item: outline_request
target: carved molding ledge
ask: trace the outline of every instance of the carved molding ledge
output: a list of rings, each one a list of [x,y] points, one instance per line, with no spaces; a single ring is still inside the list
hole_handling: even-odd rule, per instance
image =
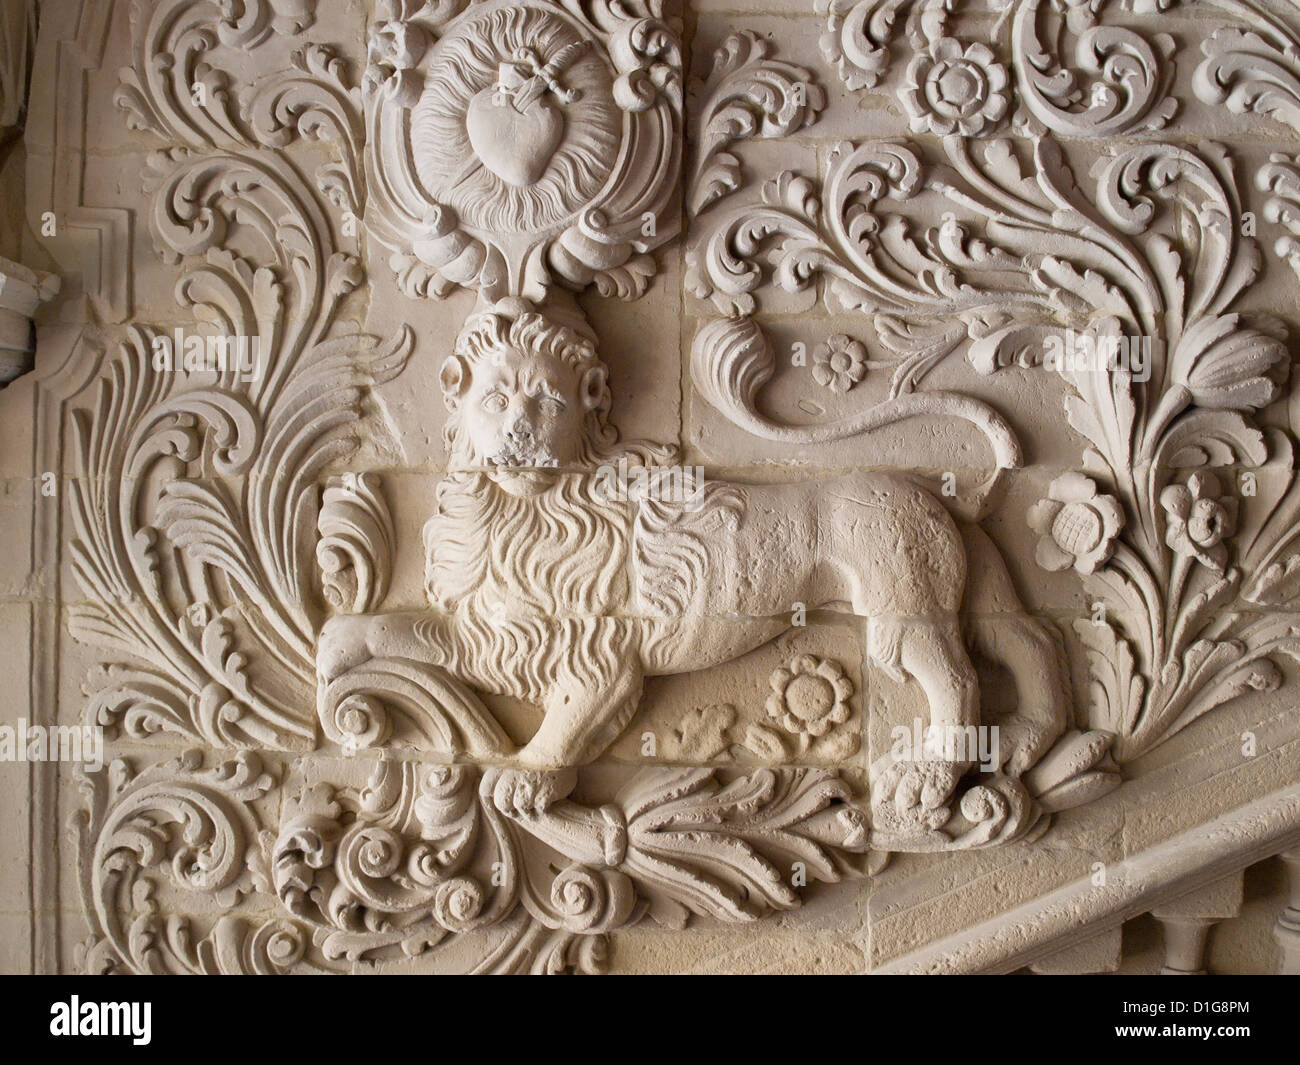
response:
[[[921,950],[893,960],[875,970],[879,974],[962,972],[1008,973],[1046,957],[1204,887],[1257,862],[1294,847],[1300,839],[1300,787],[1288,786],[1215,820],[1178,835],[1108,868],[1106,885],[1098,885],[1093,877],[1084,877],[1016,910],[932,943]]]

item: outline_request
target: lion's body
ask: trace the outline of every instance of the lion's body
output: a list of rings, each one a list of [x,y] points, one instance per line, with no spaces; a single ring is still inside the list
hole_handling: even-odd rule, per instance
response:
[[[427,588],[434,606],[448,611],[467,606],[479,615],[682,618],[691,616],[756,618],[790,614],[798,603],[811,608],[842,602],[861,616],[927,617],[959,611],[965,580],[965,554],[960,531],[943,505],[912,480],[888,474],[858,474],[833,480],[774,485],[740,485],[710,482],[691,501],[606,501],[589,475],[556,474],[532,495],[507,492],[485,473],[444,481],[439,510],[426,527]]]
[[[966,573],[961,535],[944,507],[918,484],[901,476],[863,473],[831,480],[775,485],[709,485],[704,491],[706,502],[699,512],[660,504],[639,514],[634,539],[639,560],[659,547],[660,565],[639,569],[636,593],[641,603],[653,607],[665,598],[655,583],[674,584],[673,567],[687,564],[696,540],[706,553],[708,564],[692,574],[692,593],[676,613],[724,617],[767,617],[790,614],[800,602],[810,609],[841,602],[860,615],[923,617],[954,614],[960,607]]]
[[[800,611],[826,607],[850,611],[866,620],[868,657],[897,678],[917,680],[931,705],[931,724],[965,726],[979,721],[979,687],[964,645],[967,638],[1027,679],[1027,691],[1053,702],[1034,711],[1034,754],[1060,730],[1059,678],[1050,640],[1022,616],[998,553],[977,528],[958,525],[935,497],[910,478],[870,473],[791,485],[707,484],[692,502],[611,501],[595,490],[589,474],[547,474],[507,489],[486,473],[445,481],[438,511],[426,528],[428,588],[438,612],[436,625],[425,615],[389,615],[374,619],[369,653],[418,658],[444,666],[483,689],[544,704],[545,721],[520,756],[534,765],[570,765],[592,760],[617,736],[636,710],[642,677],[713,667],[747,652],[789,628]],[[967,587],[968,553],[978,555],[976,587]],[[977,628],[962,627],[967,615],[978,615]]]
[[[1032,764],[1066,725],[1066,707],[1060,658],[1048,630],[1023,615],[1000,556],[977,526],[957,524],[939,500],[912,477],[872,473],[783,485],[707,483],[688,499],[614,498],[599,488],[598,463],[646,461],[656,450],[642,444],[619,447],[605,416],[610,400],[591,338],[528,311],[491,312],[468,324],[440,376],[451,416],[445,432],[456,470],[440,485],[438,510],[425,527],[426,584],[435,612],[334,619],[322,633],[317,666],[326,682],[368,657],[409,658],[440,667],[482,689],[543,704],[544,721],[517,758],[530,767],[574,766],[595,759],[618,737],[638,708],[643,676],[707,668],[740,656],[789,628],[801,612],[823,607],[849,611],[865,619],[867,656],[898,679],[914,679],[927,695],[932,725],[969,726],[981,721],[978,683],[965,642],[1011,670],[1019,697],[1016,742],[1003,757],[1012,773]],[[915,802],[923,786],[928,807],[944,799],[965,767],[957,763],[916,768],[898,788],[901,801]]]

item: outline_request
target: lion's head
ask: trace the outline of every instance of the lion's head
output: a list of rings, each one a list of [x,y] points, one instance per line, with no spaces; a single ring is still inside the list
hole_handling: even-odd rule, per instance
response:
[[[628,595],[624,569],[637,510],[635,502],[607,497],[596,471],[625,459],[628,465],[667,465],[677,460],[674,447],[635,442],[622,444],[608,418],[611,400],[606,367],[597,355],[594,335],[575,308],[550,305],[543,314],[527,301],[509,298],[469,318],[441,369],[440,382],[450,415],[445,430],[451,470],[439,487],[438,508],[425,527],[427,589],[433,603],[446,610],[465,605],[487,617],[497,603],[528,613],[589,616],[622,610]]]
[[[444,362],[439,377],[449,417],[444,431],[452,469],[463,470],[591,467],[606,460],[619,435],[607,421],[611,402],[607,368],[597,355],[594,336],[578,314],[564,316],[555,310],[542,314],[525,301],[510,298],[472,316],[458,335],[453,352]]]

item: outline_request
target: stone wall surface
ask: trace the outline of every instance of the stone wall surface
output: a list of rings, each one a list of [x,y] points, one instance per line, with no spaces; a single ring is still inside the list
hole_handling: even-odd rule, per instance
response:
[[[0,658],[7,682],[0,721],[0,969],[7,972],[1231,972],[1300,972],[1300,398],[1290,374],[1300,328],[1300,2],[1260,0],[5,0],[0,19]]]

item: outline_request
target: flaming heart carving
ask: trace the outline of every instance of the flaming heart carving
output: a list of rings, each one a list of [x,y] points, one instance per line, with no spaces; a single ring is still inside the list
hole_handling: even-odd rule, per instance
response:
[[[580,90],[564,88],[557,79],[588,49],[590,42],[582,41],[562,47],[545,64],[533,48],[517,49],[511,61],[500,63],[497,83],[482,90],[471,100],[465,119],[470,144],[480,162],[509,185],[520,187],[532,185],[541,178],[564,137],[564,113],[547,97],[549,93],[565,105],[580,98]]]

